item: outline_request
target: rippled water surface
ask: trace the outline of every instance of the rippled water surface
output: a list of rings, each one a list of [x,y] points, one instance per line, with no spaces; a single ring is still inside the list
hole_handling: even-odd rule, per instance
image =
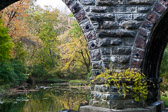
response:
[[[76,111],[78,110],[80,103],[84,103],[88,101],[89,99],[89,91],[82,88],[72,88],[68,86],[66,86],[53,84],[51,85],[46,85],[44,86],[38,85],[39,91],[35,92],[23,93],[18,93],[14,95],[9,95],[2,98],[1,96],[0,101],[0,112],[56,112],[60,110],[67,109],[72,109]],[[35,88],[34,86],[33,88]],[[37,89],[37,86],[36,87]]]

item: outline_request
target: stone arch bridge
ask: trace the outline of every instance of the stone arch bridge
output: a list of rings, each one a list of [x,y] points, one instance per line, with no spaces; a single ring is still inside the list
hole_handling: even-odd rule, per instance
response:
[[[111,60],[115,71],[121,71],[122,69],[133,68],[137,68],[143,71],[148,78],[156,84],[156,88],[151,88],[151,98],[154,103],[160,99],[159,92],[159,83],[162,81],[159,77],[159,73],[160,65],[163,53],[168,40],[168,0],[63,0],[69,8],[76,18],[82,29],[86,39],[88,43],[88,46],[90,51],[90,55],[92,62],[93,75],[97,75],[105,68],[109,68]],[[100,98],[94,99],[92,103],[97,102],[98,106],[102,106],[105,99],[102,99],[103,94],[105,96],[107,92],[99,90],[104,86],[100,85],[96,85],[93,89],[93,93],[96,92],[94,95]],[[17,1],[19,0],[0,0],[0,10]],[[123,105],[127,103],[120,103],[116,102],[116,106]],[[159,106],[156,111],[151,112],[158,112],[163,109]],[[80,111],[88,110],[86,112],[90,112],[88,108]],[[105,111],[98,109],[100,112]],[[109,106],[111,103],[109,100]]]

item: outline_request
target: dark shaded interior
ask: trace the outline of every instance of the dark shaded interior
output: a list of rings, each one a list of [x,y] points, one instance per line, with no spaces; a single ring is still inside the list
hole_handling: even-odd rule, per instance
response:
[[[0,10],[1,10],[14,3],[15,2],[19,1],[17,0],[0,0]]]
[[[145,49],[145,53],[142,65],[142,72],[146,74],[148,78],[152,83],[150,85],[149,89],[151,93],[151,99],[155,100],[155,101],[159,99],[160,98],[159,93],[159,86],[161,82],[161,79],[159,77],[160,71],[160,67],[162,58],[165,48],[167,44],[168,38],[168,9],[163,15],[157,25],[156,23],[153,29],[152,34],[148,41],[147,42],[147,47]],[[155,86],[152,85],[154,84]]]

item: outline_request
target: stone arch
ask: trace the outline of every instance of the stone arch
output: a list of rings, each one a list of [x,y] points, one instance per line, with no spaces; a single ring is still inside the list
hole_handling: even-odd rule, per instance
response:
[[[85,37],[86,41],[87,41],[90,54],[90,57],[92,65],[93,71],[92,69],[93,73],[91,74],[95,75],[98,75],[100,72],[102,68],[101,56],[100,49],[98,45],[98,40],[97,36],[96,31],[92,23],[83,6],[79,1],[80,0],[62,0],[71,11],[74,15],[79,24],[80,25]],[[20,0],[1,0],[0,6],[0,10],[4,9],[6,7]]]
[[[153,5],[151,10],[147,15],[145,19],[142,23],[135,38],[135,39],[131,56],[130,65],[131,68],[138,68],[142,70],[145,70],[143,69],[142,69],[144,65],[143,63],[145,63],[145,56],[147,55],[146,53],[149,49],[148,50],[149,42],[150,44],[152,39],[153,34],[156,30],[156,28],[159,24],[167,11],[166,10],[168,6],[168,1],[160,0],[159,2],[155,2],[155,4]]]
[[[168,1],[160,0],[160,1],[155,3],[153,6],[152,10],[148,13],[145,20],[142,24],[136,36],[131,56],[130,67],[133,68],[137,68],[141,70],[147,77],[151,82],[151,83],[155,85],[155,87],[153,86],[149,87],[150,95],[149,99],[153,101],[156,101],[160,99],[160,95],[159,86],[161,82],[161,79],[159,78],[160,66],[164,50],[168,41],[168,34],[166,34],[166,31],[168,31],[168,6]]]

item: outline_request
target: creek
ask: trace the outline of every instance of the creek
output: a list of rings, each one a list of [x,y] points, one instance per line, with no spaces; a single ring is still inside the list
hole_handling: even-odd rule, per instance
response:
[[[0,97],[0,112],[57,112],[66,109],[71,109],[74,111],[78,111],[78,109],[81,104],[85,104],[90,99],[90,95],[89,90],[88,90],[83,87],[72,87],[67,85],[49,84],[45,85],[41,84],[40,85],[36,85],[31,87],[30,89],[38,90],[39,91],[25,92],[16,92],[12,94],[3,96],[4,97]]]

